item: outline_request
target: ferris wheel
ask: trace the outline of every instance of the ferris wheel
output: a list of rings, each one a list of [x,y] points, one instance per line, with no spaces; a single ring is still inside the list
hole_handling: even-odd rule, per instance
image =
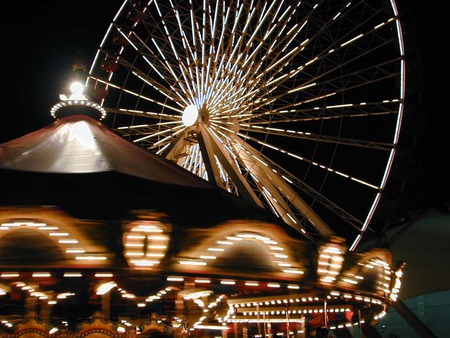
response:
[[[126,0],[122,4],[102,40],[89,73],[87,84],[107,113],[106,124],[125,138],[176,163],[193,173],[246,200],[268,209],[312,241],[334,233],[350,241],[350,250],[354,250],[370,227],[370,223],[387,181],[394,157],[402,120],[405,87],[403,37],[396,5],[393,0],[365,0],[351,1],[331,0],[303,1],[259,0],[250,1],[186,0]]]

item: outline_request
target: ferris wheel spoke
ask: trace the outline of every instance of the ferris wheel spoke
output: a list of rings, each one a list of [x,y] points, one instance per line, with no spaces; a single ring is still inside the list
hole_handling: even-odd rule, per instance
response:
[[[295,130],[275,128],[273,127],[262,127],[251,125],[241,125],[244,127],[248,127],[247,131],[253,133],[259,133],[298,139],[330,143],[339,145],[343,145],[381,150],[389,151],[395,146],[391,143],[388,143],[369,141],[332,136],[320,134],[313,134],[309,132]],[[252,137],[251,139],[261,144],[275,149],[273,145],[266,144],[260,141],[256,141],[257,139]],[[238,135],[244,138],[250,138],[249,136],[242,133],[238,134]]]
[[[90,79],[97,82],[105,85],[110,88],[120,91],[125,94],[127,94],[137,99],[141,100],[141,99],[157,105],[163,108],[167,108],[175,112],[182,113],[182,110],[176,107],[163,102],[144,95],[135,91],[130,90],[121,86],[119,86],[114,83],[110,81],[106,81],[96,77],[90,76]],[[127,109],[125,108],[121,109],[109,107],[105,107],[105,110],[110,112],[126,114],[133,115],[139,114],[150,115],[155,115],[151,112],[146,112],[134,109]],[[175,118],[176,115],[172,115],[164,113],[158,115],[168,117]]]
[[[171,134],[161,139],[147,147],[147,149],[151,150],[156,149],[160,149],[162,146],[163,148],[167,146],[172,142],[173,138],[184,131],[184,129],[178,129],[178,130]]]
[[[157,74],[163,83],[167,83],[167,85],[181,100],[187,104],[194,103],[192,100],[195,96],[196,88],[192,84],[194,81],[192,74],[182,61],[179,59],[178,55],[173,56],[177,59],[178,71],[176,71],[176,68],[170,66],[166,60],[165,51],[160,48],[156,41],[152,42],[156,49],[154,50],[143,42],[139,36],[135,36],[135,40],[140,41],[135,43],[139,51],[139,56],[144,59]],[[146,76],[151,82],[159,82],[156,80],[151,81],[152,77]],[[174,44],[170,38],[172,48],[175,49]],[[189,103],[185,102],[190,99]]]
[[[294,175],[276,163],[272,161],[268,158],[264,156],[264,160],[271,165],[272,168],[278,173],[281,178],[290,183],[295,191],[302,191],[307,195],[314,199],[315,203],[318,203],[324,206],[340,218],[346,222],[344,223],[359,231],[363,228],[364,222],[355,216],[351,214],[346,210],[322,194]]]
[[[142,136],[138,138],[133,140],[134,143],[138,142],[147,141],[151,138],[155,138],[159,136],[167,134],[172,134],[170,135],[181,133],[185,127],[184,125],[180,124],[180,125],[170,128],[156,132],[147,132]]]
[[[368,68],[359,69],[349,72],[345,75],[339,75],[332,78],[328,78],[324,81],[320,82],[315,81],[323,77],[328,74],[324,74],[315,76],[306,82],[295,88],[289,89],[286,93],[286,95],[277,97],[278,100],[285,100],[291,96],[288,95],[301,91],[306,96],[305,99],[279,107],[282,109],[288,109],[289,107],[296,106],[306,103],[328,98],[343,92],[349,92],[357,90],[363,87],[372,87],[379,82],[388,80],[397,76],[397,73],[388,72],[383,69],[381,63]],[[398,60],[393,60],[385,65],[396,64]],[[334,71],[345,65],[341,65],[340,67],[333,70]]]
[[[289,73],[283,73],[280,68],[276,73],[278,77],[269,79],[266,84],[274,82],[278,86],[282,86],[283,82],[288,79],[294,77],[301,72],[303,79],[300,85],[296,88],[286,87],[285,93],[276,97],[277,100],[287,99],[288,103],[293,101],[289,98],[289,94],[301,91],[317,100],[335,95],[343,90],[347,91],[356,89],[360,86],[374,85],[377,82],[398,76],[390,70],[392,64],[397,64],[400,59],[394,59],[379,63],[369,68],[363,68],[350,72],[346,72],[346,76],[339,75],[339,77],[328,79],[319,83],[317,81],[346,67],[350,64],[354,64],[359,60],[375,52],[385,46],[392,43],[392,40],[385,40],[377,39],[378,43],[372,42],[370,48],[364,48],[357,46],[358,40],[367,39],[372,39],[378,29],[388,26],[386,23],[380,23],[368,31],[341,43],[337,48],[333,46],[325,50],[321,50],[320,54],[314,54],[299,67]],[[328,62],[329,66],[325,68],[324,63],[341,49],[351,47],[358,48],[359,53],[353,53],[353,57],[348,58],[344,61],[332,61]],[[287,106],[282,107],[279,109],[286,109],[294,105],[299,105],[312,100],[307,99],[304,101],[295,101]],[[327,94],[320,94],[323,88],[337,88],[337,90]],[[305,44],[301,51],[315,40],[312,36]],[[261,106],[254,106],[252,110],[256,111],[268,103],[262,102]],[[266,92],[259,91],[260,98],[266,97]],[[352,85],[344,87],[340,83],[347,83]],[[314,67],[316,64],[320,64],[320,68]],[[309,73],[309,79],[303,76]],[[310,90],[315,88],[317,92],[311,92]],[[388,20],[391,25],[394,20]],[[313,69],[308,72],[309,67]]]
[[[305,162],[320,169],[340,176],[376,190],[380,189],[380,187],[364,180],[338,170],[331,167],[308,158],[306,156],[302,156],[274,145],[269,144],[251,136],[237,132],[236,135],[241,137],[244,140],[248,140],[252,141],[256,144],[269,148],[278,152],[283,155],[289,156],[295,159],[300,161]],[[231,130],[223,128],[231,135]]]
[[[155,112],[138,110],[134,109],[118,108],[104,107],[105,111],[112,114],[126,115],[138,117],[143,117],[151,119],[154,119],[158,121],[167,121],[167,123],[181,123],[181,117],[177,115],[170,114],[159,112]]]
[[[139,80],[144,84],[149,86],[153,88],[167,99],[175,102],[179,102],[179,105],[187,105],[193,103],[188,101],[185,97],[186,97],[186,91],[182,85],[181,90],[177,88],[176,84],[182,82],[177,79],[173,79],[172,82],[174,84],[168,84],[168,87],[162,85],[161,81],[159,81],[148,74],[146,74],[138,68],[123,58],[118,56],[117,60],[118,64],[128,70],[132,76]],[[153,63],[144,57],[152,66],[153,69],[157,69],[156,68]],[[167,75],[165,78],[168,83]]]
[[[179,162],[182,167],[196,175],[203,178],[207,179],[208,177],[207,173],[205,173],[203,158],[200,148],[199,144],[193,144],[189,146],[189,150],[185,157],[181,157]]]
[[[314,102],[318,104],[322,101],[329,100],[340,95],[337,94],[355,92],[364,87],[370,88],[376,84],[396,77],[400,74],[392,73],[388,73],[384,71],[378,65],[370,68],[363,69],[350,73],[346,76],[342,76],[319,83],[314,82],[301,85],[282,94],[273,97],[269,100],[260,100],[258,105],[252,105],[248,115],[241,119],[241,123],[264,115],[267,113],[256,113],[270,104],[277,103],[277,111],[284,111],[306,104]],[[304,98],[301,100],[296,100],[289,95],[298,92],[303,93]],[[394,63],[399,60],[395,60],[390,63]],[[331,92],[328,88],[334,89]],[[320,94],[326,91],[328,91],[324,94]]]
[[[179,128],[183,127],[180,122],[162,122],[151,124],[148,123],[139,125],[123,126],[115,127],[115,131],[121,134],[127,138],[133,137],[133,142],[142,142],[149,139],[163,134],[166,132],[171,132],[176,130]],[[177,126],[171,128],[167,127],[166,129],[162,129],[161,126],[162,125],[168,126],[176,124]],[[144,138],[141,140],[135,138],[137,138]]]
[[[301,109],[271,110],[259,115],[258,117],[252,117],[251,123],[240,123],[243,127],[254,126],[260,126],[272,124],[287,123],[291,124],[298,122],[323,121],[337,119],[360,118],[359,119],[377,117],[384,115],[398,115],[400,100],[395,99],[393,100],[386,100],[382,102],[343,103],[323,106],[323,107],[316,106],[311,108]]]
[[[259,22],[248,40],[244,42],[241,35],[239,39],[245,47],[239,55],[248,55],[243,62],[242,68],[249,66],[249,74],[258,74],[253,82],[253,88],[268,74],[275,74],[282,70],[296,54],[301,47],[295,46],[289,52],[289,47],[304,25],[294,25],[288,31],[288,25],[292,18],[298,5],[287,9],[282,15],[282,19],[275,21],[270,18],[269,14],[276,16],[280,9],[280,4],[273,14],[271,12],[276,2],[272,2],[271,6],[260,14]],[[264,24],[267,24],[266,31],[255,49],[252,44],[256,42],[256,35]],[[264,44],[270,44],[268,48],[268,52],[257,60],[258,53]],[[262,69],[262,65],[267,61],[268,62],[265,68]],[[235,61],[240,63],[240,58]],[[251,22],[251,16],[247,22]]]

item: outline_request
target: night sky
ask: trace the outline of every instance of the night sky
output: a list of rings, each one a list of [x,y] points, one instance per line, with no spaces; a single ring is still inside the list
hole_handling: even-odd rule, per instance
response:
[[[0,144],[48,125],[54,121],[48,110],[59,101],[58,97],[72,73],[72,62],[79,57],[91,62],[110,23],[122,3],[122,0],[84,0],[75,2],[59,1],[45,1],[13,2],[4,13],[1,23],[3,48],[3,100],[2,118],[0,122]],[[440,205],[448,200],[449,182],[445,163],[449,146],[447,126],[449,112],[445,101],[447,86],[444,80],[440,86],[434,81],[442,75],[440,67],[447,68],[448,58],[438,43],[442,35],[442,43],[447,39],[442,28],[445,22],[438,17],[443,15],[419,1],[402,0],[398,3],[408,7],[405,14],[411,20],[403,25],[414,34],[414,50],[407,56],[412,60],[406,64],[415,74],[410,77],[413,89],[418,93],[411,105],[413,113],[405,117],[404,130],[402,130],[398,161],[387,194],[396,195],[403,192],[406,205]]]
[[[6,76],[4,95],[4,103],[3,120],[0,129],[0,143],[45,126],[54,121],[49,112],[52,106],[59,101],[59,96],[72,74],[72,66],[74,59],[83,58],[90,62],[94,57],[102,38],[105,34],[109,24],[121,5],[122,1],[101,0],[69,2],[76,5],[68,6],[69,1],[51,1],[45,0],[34,2],[16,2],[9,11],[10,15],[4,15],[0,24],[3,32],[3,50],[8,49],[7,57],[3,62],[3,69]]]

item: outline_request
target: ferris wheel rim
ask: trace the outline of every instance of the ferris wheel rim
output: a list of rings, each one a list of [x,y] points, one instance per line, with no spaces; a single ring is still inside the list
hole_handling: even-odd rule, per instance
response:
[[[120,107],[125,101],[117,101],[116,107],[107,107],[108,101],[103,98],[102,102],[104,110],[114,115],[126,115],[133,119],[139,119],[143,116],[156,122],[147,126],[133,125],[116,129],[122,136],[130,138],[135,131],[133,142],[141,144],[150,150],[176,161],[182,152],[180,149],[196,139],[194,147],[188,151],[197,154],[188,160],[192,162],[198,161],[203,163],[190,164],[185,161],[184,166],[197,169],[191,171],[221,186],[228,184],[226,188],[232,192],[238,191],[241,196],[259,205],[267,207],[306,236],[309,231],[301,225],[296,215],[289,212],[290,207],[277,209],[280,203],[266,200],[277,199],[270,195],[275,193],[288,201],[284,204],[292,204],[302,217],[307,217],[321,235],[337,233],[326,221],[322,222],[320,213],[316,213],[312,206],[319,205],[337,215],[356,232],[349,250],[355,250],[363,235],[369,228],[370,222],[376,210],[393,164],[401,127],[404,107],[405,84],[404,53],[402,30],[396,5],[393,0],[384,2],[390,5],[392,13],[371,30],[365,28],[365,34],[375,39],[381,30],[388,25],[395,33],[390,41],[386,38],[380,38],[379,45],[372,47],[369,52],[361,50],[361,55],[347,56],[342,51],[349,45],[356,48],[358,39],[365,38],[364,34],[358,35],[350,29],[344,37],[339,36],[341,45],[334,43],[335,47],[329,46],[320,52],[320,42],[308,51],[313,54],[304,61],[302,70],[308,67],[317,74],[302,82],[298,82],[294,88],[288,86],[285,77],[296,77],[300,72],[298,64],[289,64],[290,70],[278,75],[286,69],[279,66],[281,61],[294,60],[291,55],[300,56],[299,49],[293,48],[278,59],[271,60],[270,67],[281,70],[272,72],[266,68],[256,75],[248,72],[246,79],[238,74],[231,63],[222,68],[235,77],[234,82],[239,89],[237,93],[226,92],[231,85],[223,81],[215,90],[229,93],[234,98],[241,94],[250,98],[254,95],[260,95],[250,104],[244,99],[236,100],[227,106],[220,101],[219,95],[211,100],[210,106],[204,105],[200,95],[188,97],[196,89],[188,84],[189,71],[180,71],[173,82],[164,82],[168,74],[176,74],[175,68],[168,61],[166,66],[150,62],[154,77],[160,81],[152,79],[140,68],[139,57],[152,58],[151,53],[161,52],[162,57],[178,53],[170,44],[175,44],[175,39],[162,44],[164,37],[158,35],[159,41],[143,40],[136,33],[138,28],[151,14],[145,12],[125,31],[121,23],[129,10],[147,3],[125,0],[110,25],[101,43],[89,73],[88,83],[99,84],[112,91],[116,91],[122,95],[129,93],[136,98],[134,106]],[[344,136],[338,126],[335,135],[307,132],[297,129],[281,128],[277,126],[299,123],[309,124],[319,120],[318,125],[324,125],[333,120],[358,119],[373,119],[383,115],[394,115],[393,121],[390,120],[391,138],[383,141],[372,141]],[[312,186],[307,176],[318,167],[324,172],[323,185],[328,184],[330,174],[343,177],[352,184],[358,184],[372,190],[372,197],[362,217],[356,217],[323,193],[323,186]],[[339,156],[339,151],[346,147],[361,148],[367,151],[384,152],[384,165],[380,166],[378,176],[372,181],[368,179],[360,179],[357,175],[342,171],[335,164],[335,157]],[[295,108],[315,101],[326,102],[337,96],[345,97],[349,92],[353,93],[359,89],[364,90],[363,81],[358,82],[353,79],[359,76],[367,82],[383,82],[385,78],[394,77],[398,84],[397,96],[381,100],[353,102],[349,101],[333,102],[322,106],[319,114],[314,115],[314,108],[300,109]],[[321,145],[330,144],[328,161],[319,162],[320,146],[313,150],[311,157],[301,156],[288,147],[284,148],[274,143],[279,137],[297,142],[316,142]],[[393,63],[400,69],[389,74],[380,60],[366,66],[362,61],[367,53],[383,48],[388,42],[392,43],[397,51],[396,56],[382,62]],[[103,77],[96,75],[105,57],[116,62],[128,71],[126,78],[116,81],[114,71]],[[270,157],[274,151],[285,156],[307,163],[302,178],[290,168],[285,168]],[[123,55],[127,49],[121,46],[111,56],[106,52],[111,41],[117,37],[117,33],[123,38],[130,37],[128,42],[135,50],[135,59],[126,59]],[[145,95],[144,90],[146,86],[165,100],[157,103],[160,112],[139,109],[143,101],[152,102],[153,98]],[[316,62],[326,63],[326,58],[341,47],[341,57],[347,60],[332,69],[332,61],[321,69],[310,66]],[[190,105],[198,109],[198,123],[187,126],[182,124],[183,111]],[[308,91],[323,78],[327,78],[325,85],[335,85],[337,89],[321,96]],[[271,5],[261,0],[259,4],[266,5],[267,11],[261,10],[262,16],[276,15],[270,9],[279,6],[276,16],[284,10],[293,18],[295,14],[282,7],[282,2],[272,1]],[[257,86],[244,86],[242,83],[250,78],[256,82],[265,76],[267,77],[265,84],[274,88],[261,95]],[[265,178],[266,184],[273,182],[289,192],[281,194],[273,188],[267,190],[263,184],[258,184],[258,174]],[[160,27],[161,31],[170,25],[165,16],[160,13],[154,15],[161,20]],[[300,104],[292,101],[298,91],[306,93]],[[142,79],[141,88],[129,89],[133,79]],[[242,45],[228,45],[232,54],[233,48],[256,53]],[[379,78],[369,79],[368,72],[381,69]],[[174,15],[180,8],[167,9],[167,18],[175,19]],[[148,6],[154,6],[153,10],[163,10],[156,1],[149,1]],[[252,172],[249,168],[253,160],[261,166]],[[210,8],[219,8],[218,2],[206,1]],[[215,73],[215,77],[205,78],[205,82],[216,80],[222,75]],[[272,99],[281,103],[279,107],[266,102]],[[327,34],[333,35],[332,24],[330,19]],[[348,107],[352,108],[351,114],[345,115],[337,111],[344,112]],[[353,82],[339,89],[336,83]],[[316,33],[316,40],[330,38]],[[180,36],[181,43],[187,44],[182,35],[188,34],[184,31]],[[232,10],[224,8],[221,12],[224,16]],[[247,114],[238,112],[246,104]],[[297,29],[286,24],[284,31]],[[335,75],[336,69],[344,73],[339,78]],[[239,164],[234,163],[236,154],[239,154]],[[352,2],[348,2],[342,9],[353,6]],[[313,20],[313,5],[308,20]],[[377,7],[370,15],[375,15],[380,11]],[[318,22],[310,26],[320,30]],[[205,90],[202,95],[211,95],[211,91]],[[181,19],[177,18],[181,22],[174,25],[182,29]],[[292,39],[297,42],[299,37],[294,34]],[[148,47],[148,43],[154,43],[154,49]],[[299,190],[305,195],[301,198],[298,196]],[[233,152],[226,149],[233,144]],[[281,86],[285,92],[276,92]],[[190,15],[195,16],[195,11],[191,9]],[[258,11],[248,12],[249,17]],[[186,82],[184,87],[177,82]],[[238,35],[228,37],[238,39]],[[242,169],[246,169],[246,173],[242,175]],[[355,73],[344,74],[350,70]],[[200,164],[205,170],[198,169]],[[248,108],[251,104],[257,108]],[[288,111],[297,109],[292,114]],[[302,199],[309,198],[309,203]],[[349,15],[348,20],[355,19]],[[185,50],[193,49],[192,45]],[[322,13],[329,14],[325,9]],[[279,34],[278,39],[284,38]],[[210,53],[210,60],[214,60]],[[223,181],[221,175],[226,176]],[[238,26],[237,20],[233,23]],[[315,48],[319,51],[314,54]],[[221,66],[217,61],[216,66]],[[293,93],[286,94],[289,90]],[[238,70],[244,72],[244,68]],[[269,119],[264,118],[269,115]]]

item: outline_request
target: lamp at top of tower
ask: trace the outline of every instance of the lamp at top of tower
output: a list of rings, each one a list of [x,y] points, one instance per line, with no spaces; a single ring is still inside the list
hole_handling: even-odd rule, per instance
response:
[[[59,95],[60,102],[59,102],[52,107],[50,111],[52,116],[57,119],[69,115],[87,115],[100,120],[106,116],[106,112],[101,105],[95,102],[91,101],[89,97],[84,93],[85,87],[81,81],[79,71],[75,73],[75,70],[79,69],[74,67],[75,81],[70,86],[70,93],[67,95],[63,93]]]

